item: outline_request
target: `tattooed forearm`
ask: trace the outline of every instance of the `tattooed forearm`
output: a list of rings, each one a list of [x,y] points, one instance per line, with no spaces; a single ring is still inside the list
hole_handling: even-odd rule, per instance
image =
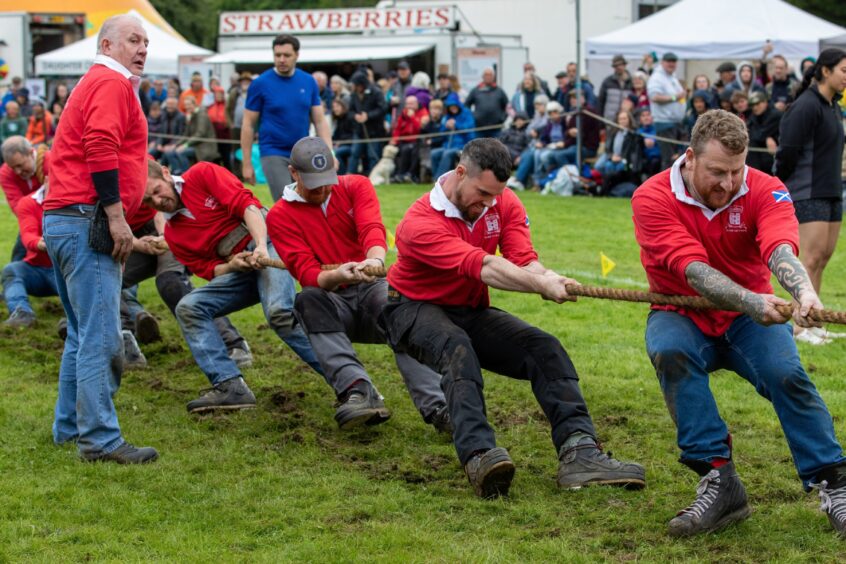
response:
[[[786,290],[798,301],[801,294],[809,290],[813,291],[813,287],[806,270],[800,261],[795,255],[790,245],[784,244],[776,248],[769,259],[768,266],[776,277],[782,287]]]
[[[717,270],[702,262],[693,262],[686,268],[685,273],[688,284],[703,296],[719,306],[728,310],[744,312],[756,321],[762,320],[766,309],[766,303],[762,296],[756,293],[748,291]]]

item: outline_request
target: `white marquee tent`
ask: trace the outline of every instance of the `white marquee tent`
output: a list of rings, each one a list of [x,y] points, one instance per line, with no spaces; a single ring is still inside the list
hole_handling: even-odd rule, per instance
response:
[[[145,68],[145,75],[176,75],[178,71],[178,56],[183,55],[211,55],[213,52],[177,38],[144,19],[141,15],[133,10],[129,12],[141,20],[149,40],[148,53]],[[82,76],[91,65],[97,49],[97,39],[94,35],[56,50],[36,56],[36,73],[40,76]]]
[[[586,59],[610,59],[617,53],[638,61],[644,54],[655,51],[659,57],[665,52],[672,51],[681,59],[696,60],[710,59],[725,60],[751,59],[760,57],[762,48],[767,40],[772,41],[774,52],[791,59],[799,59],[809,55],[815,56],[818,52],[821,40],[846,33],[846,29],[807,13],[781,0],[682,0],[657,13],[618,30],[586,40]]]

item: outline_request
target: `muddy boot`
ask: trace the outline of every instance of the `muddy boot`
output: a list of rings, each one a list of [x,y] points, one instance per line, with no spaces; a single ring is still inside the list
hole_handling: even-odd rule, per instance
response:
[[[473,456],[465,465],[465,472],[476,494],[484,500],[507,495],[515,472],[515,467],[506,449],[497,447]]]
[[[732,461],[720,467],[712,469],[702,478],[697,487],[697,497],[691,505],[681,511],[669,522],[668,531],[671,536],[682,537],[717,531],[732,523],[744,520],[751,514],[751,508],[748,504],[745,490]]]
[[[559,487],[567,489],[578,489],[585,486],[594,485],[611,485],[625,487],[629,489],[640,489],[645,487],[645,469],[638,464],[621,462],[601,451],[594,438],[586,434],[579,433],[571,436],[561,448],[559,455],[560,460],[557,477],[557,483]]]

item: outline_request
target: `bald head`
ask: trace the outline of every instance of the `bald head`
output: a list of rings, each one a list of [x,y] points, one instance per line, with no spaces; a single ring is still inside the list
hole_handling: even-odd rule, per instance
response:
[[[132,15],[124,14],[108,18],[103,24],[99,32],[97,42],[98,48],[97,53],[108,56],[121,64],[133,74],[139,76],[143,73],[144,65],[146,61],[148,38],[140,19]]]

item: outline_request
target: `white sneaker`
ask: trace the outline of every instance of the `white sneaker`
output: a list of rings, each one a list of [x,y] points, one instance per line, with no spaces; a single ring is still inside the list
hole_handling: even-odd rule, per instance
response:
[[[827,337],[824,332],[821,334],[813,331],[813,327],[808,329],[803,329],[794,335],[794,340],[797,342],[801,342],[817,346],[831,343],[833,340]]]
[[[807,330],[812,332],[818,336],[827,339],[831,339],[846,338],[846,333],[842,332],[832,332],[825,328],[821,327],[814,327]]]
[[[511,176],[506,183],[506,186],[512,189],[522,191],[526,189],[523,183],[519,181],[515,176]]]

